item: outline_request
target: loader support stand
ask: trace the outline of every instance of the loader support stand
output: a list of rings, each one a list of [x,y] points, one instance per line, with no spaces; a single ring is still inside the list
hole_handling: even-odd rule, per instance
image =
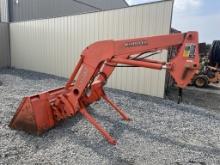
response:
[[[112,137],[111,136],[99,123],[95,120],[96,119],[92,117],[88,112],[84,106],[82,106],[81,110],[80,108],[80,113],[96,128],[103,136],[109,143],[114,145],[118,142]]]
[[[130,119],[126,113],[122,110],[115,104],[105,95],[102,96],[102,97],[107,103],[113,107],[113,109],[114,109],[119,113],[123,120],[125,120],[129,121]]]
[[[178,88],[178,103],[179,105],[182,101],[182,95],[183,91],[182,88]]]

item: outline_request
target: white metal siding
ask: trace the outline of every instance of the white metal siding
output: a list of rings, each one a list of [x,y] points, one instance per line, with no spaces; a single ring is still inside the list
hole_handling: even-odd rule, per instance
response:
[[[1,10],[0,9],[1,15],[0,13],[1,17],[1,22],[9,22],[9,18],[8,7],[8,0],[0,0],[0,4]]]
[[[172,11],[172,1],[164,1],[166,2],[155,3],[108,11],[80,15],[49,19],[14,23],[10,24],[12,67],[20,68],[42,72],[56,75],[66,77],[70,75],[83,49],[94,41],[108,39],[124,39],[138,37],[149,36],[169,33]],[[108,83],[109,87],[125,90],[138,93],[147,94],[160,97],[164,96],[165,71],[161,71],[139,68],[117,68]],[[162,60],[166,60],[167,56],[166,52],[153,58]]]
[[[2,6],[1,8],[2,4],[1,6],[1,0],[0,1],[0,23],[1,21],[1,10]]]

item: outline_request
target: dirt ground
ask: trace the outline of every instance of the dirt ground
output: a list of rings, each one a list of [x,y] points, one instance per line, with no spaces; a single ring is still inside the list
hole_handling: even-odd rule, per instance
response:
[[[213,111],[211,110],[213,110],[219,113],[220,113],[220,84],[211,84],[206,88],[198,88],[191,86],[183,90],[183,103],[189,104],[190,105],[194,105],[205,108],[207,110]],[[170,88],[167,93],[167,99],[169,99],[177,102],[178,89],[174,87],[172,88]]]
[[[211,97],[204,94],[200,96],[194,92],[189,90],[184,92],[184,103],[178,104],[174,101],[143,95],[106,88],[106,91],[110,98],[126,111],[132,119],[130,122],[122,121],[118,115],[103,101],[95,103],[88,107],[89,112],[109,131],[112,136],[116,138],[118,143],[114,146],[109,144],[89,122],[79,114],[74,117],[64,121],[57,126],[41,136],[34,136],[21,131],[11,130],[8,125],[21,101],[24,96],[30,95],[64,85],[66,79],[50,75],[28,71],[15,69],[0,69],[0,79],[3,83],[0,87],[0,164],[18,164],[57,165],[61,164],[80,165],[156,165],[220,165],[220,114],[212,103],[208,102],[202,104],[202,96]],[[187,104],[187,100],[198,104],[198,106]],[[195,95],[198,101],[193,101]],[[215,105],[218,105],[216,101]]]

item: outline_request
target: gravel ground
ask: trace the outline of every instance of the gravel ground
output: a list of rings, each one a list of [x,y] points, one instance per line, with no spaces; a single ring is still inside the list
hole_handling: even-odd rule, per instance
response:
[[[67,120],[43,135],[39,137],[27,134],[21,131],[17,131],[9,129],[8,125],[20,102],[23,96],[32,94],[62,85],[67,80],[49,75],[22,70],[8,69],[2,69],[0,72],[0,79],[3,83],[0,89],[0,164],[93,164],[106,164],[121,165],[144,164],[155,165],[168,164],[179,165],[192,164],[205,165],[220,164],[220,114],[215,111],[210,111],[196,106],[183,104],[177,105],[176,102],[165,100],[158,98],[130,93],[117,90],[107,89],[107,94],[118,104],[126,110],[133,120],[129,122],[122,121],[114,111],[102,101],[96,103],[89,107],[89,111],[94,115],[97,120],[101,122],[108,131],[118,140],[118,144],[114,146],[110,145],[106,141],[80,114],[72,118]]]

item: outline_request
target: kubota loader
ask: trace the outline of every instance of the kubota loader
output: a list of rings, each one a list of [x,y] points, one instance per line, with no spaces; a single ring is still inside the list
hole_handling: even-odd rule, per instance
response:
[[[41,134],[57,125],[62,120],[77,115],[77,113],[81,113],[107,140],[110,144],[116,144],[116,140],[90,115],[86,108],[91,104],[101,99],[103,99],[117,111],[123,120],[129,120],[128,115],[108,98],[103,88],[109,78],[116,67],[141,67],[160,70],[163,69],[167,69],[175,80],[178,87],[182,89],[186,87],[190,82],[199,68],[198,41],[198,32],[186,32],[188,33],[180,34],[182,33],[132,39],[115,41],[111,40],[101,41],[95,43],[85,48],[81,55],[80,59],[68,81],[64,87],[48,91],[24,98],[21,103],[16,113],[10,123],[10,127],[14,129],[23,130],[30,133]],[[153,55],[158,51],[171,48],[171,47],[175,47],[175,55],[169,62],[154,60],[147,58]],[[121,66],[117,64],[125,64]]]

